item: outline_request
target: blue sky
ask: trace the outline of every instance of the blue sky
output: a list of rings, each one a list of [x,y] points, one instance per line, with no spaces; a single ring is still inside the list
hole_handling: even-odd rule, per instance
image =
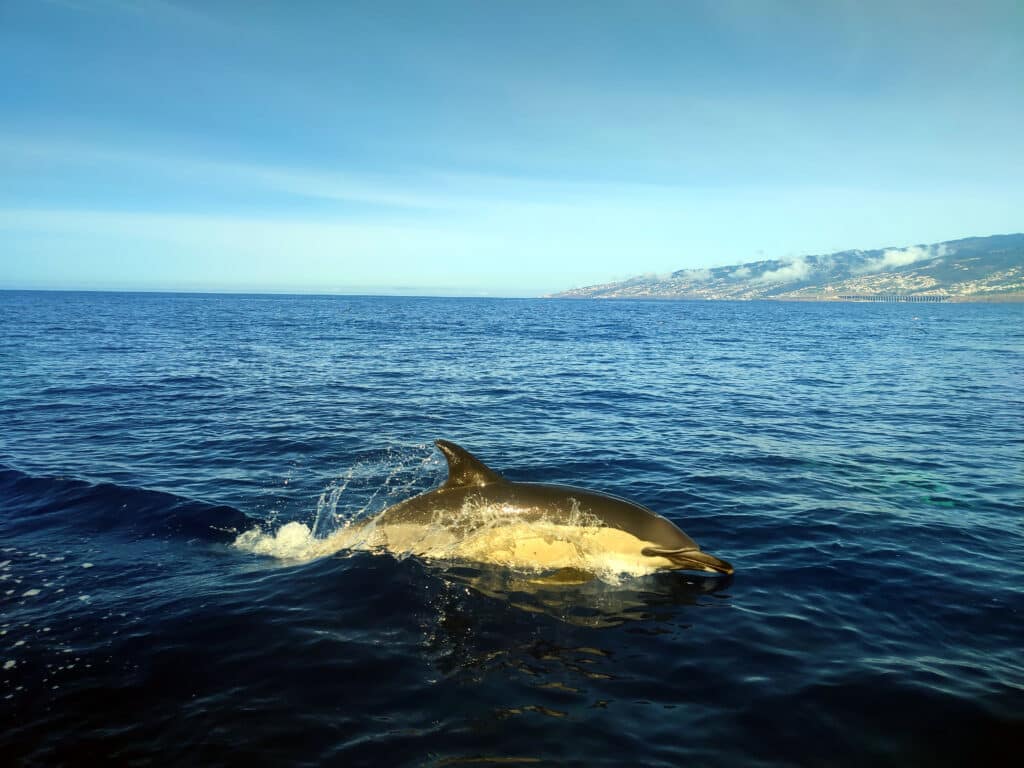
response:
[[[773,2],[769,0],[680,2],[179,2],[175,0],[1,0],[0,25],[0,287],[299,291],[487,295],[532,295],[639,274],[855,248],[894,246],[1024,230],[1024,7],[1018,2]]]

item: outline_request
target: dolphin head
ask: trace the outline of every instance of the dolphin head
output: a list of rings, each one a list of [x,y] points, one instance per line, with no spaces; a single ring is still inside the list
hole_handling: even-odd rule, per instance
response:
[[[697,543],[670,520],[639,504],[607,494],[588,491],[574,494],[588,510],[601,520],[604,524],[631,534],[632,546],[640,546],[640,556],[651,559],[652,566],[664,570],[684,570],[719,574],[729,576],[735,572],[733,566],[727,562],[702,551]]]
[[[650,510],[630,502],[623,502],[637,509],[633,513],[630,527],[638,538],[650,543],[641,549],[641,554],[646,557],[667,560],[669,565],[661,567],[673,570],[686,570],[720,574],[730,576],[735,572],[733,566],[727,562],[702,551],[697,543],[668,519]]]

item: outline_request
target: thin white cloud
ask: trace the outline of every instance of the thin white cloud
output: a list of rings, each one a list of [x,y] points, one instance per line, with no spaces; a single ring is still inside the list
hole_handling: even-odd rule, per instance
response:
[[[354,173],[323,167],[267,164],[165,149],[181,144],[133,135],[120,145],[0,133],[0,178],[4,178],[6,211],[0,209],[0,260],[62,254],[143,253],[138,243],[145,242],[152,261],[166,264],[198,254],[213,264],[222,250],[295,265],[295,273],[330,273],[336,260],[346,260],[347,274],[378,284],[389,273],[423,284],[441,274],[480,275],[479,285],[494,285],[493,273],[507,267],[542,291],[625,278],[631,262],[637,272],[732,263],[736,253],[822,252],[826,244],[854,239],[845,229],[838,238],[834,222],[796,234],[778,223],[805,216],[811,199],[815,222],[827,222],[836,207],[849,211],[860,198],[858,189],[787,188],[774,191],[768,206],[766,189],[758,186],[708,188],[605,181],[441,172],[431,169],[401,169],[388,173]],[[1000,232],[1017,213],[1010,196],[1002,209],[987,204],[982,212],[993,219],[974,228]],[[934,211],[964,211],[958,196],[927,201],[928,220],[942,220]],[[896,193],[890,198],[871,193],[881,222],[892,219],[886,213],[905,201]],[[807,263],[784,262],[760,280],[778,280],[804,272]],[[94,178],[117,196],[89,195],[87,181]],[[54,191],[51,199],[19,194],[21,184],[26,190],[47,187]],[[730,229],[740,208],[750,219],[742,234]],[[178,272],[204,273],[207,264],[191,261]],[[876,236],[890,242],[906,238],[902,230]],[[731,273],[736,279],[752,277],[746,266]],[[934,240],[950,238],[960,233],[941,231]],[[338,205],[308,203],[337,200]],[[680,253],[700,253],[699,260]]]
[[[350,203],[426,213],[452,213],[540,215],[575,213],[588,209],[655,210],[679,205],[680,197],[687,194],[683,188],[652,184],[570,181],[496,175],[439,173],[427,170],[385,174],[347,172],[230,161],[158,150],[122,148],[61,139],[46,139],[0,134],[0,169],[30,171],[37,166],[45,168],[102,168],[103,174],[122,173],[137,178],[145,176],[203,188],[218,184],[227,188],[282,193],[296,197]]]
[[[685,277],[696,282],[705,282],[711,279],[713,275],[710,269],[693,269],[691,270],[686,270]]]
[[[187,7],[165,0],[42,0],[46,4],[81,13],[132,16],[145,19],[155,24],[165,24],[170,23],[194,28],[199,26],[227,30],[226,26],[214,22],[212,17],[191,7]]]
[[[812,265],[805,259],[801,258],[792,261],[776,269],[767,271],[754,278],[754,281],[760,283],[783,282],[788,282],[805,279],[813,269]]]
[[[912,246],[901,249],[891,249],[884,251],[883,255],[867,262],[852,271],[856,274],[868,274],[906,266],[922,261],[945,256],[948,252],[947,246],[941,244],[936,246]]]
[[[215,182],[253,186],[263,190],[274,190],[304,197],[406,208],[438,209],[458,203],[441,195],[412,192],[397,182],[382,177],[313,171],[307,169],[255,164],[226,162],[164,152],[133,151],[77,142],[37,140],[18,136],[0,136],[0,162],[11,165],[34,161],[75,166],[102,165],[105,172],[116,170],[160,176],[200,184]]]
[[[385,224],[353,223],[323,219],[272,217],[258,217],[73,209],[0,209],[0,230],[66,232],[127,236],[194,245],[205,245],[212,249],[227,247],[243,249],[253,252],[324,252],[341,247],[361,253],[375,250],[443,253],[446,248],[479,245],[479,241],[470,235],[409,222],[405,223],[390,222]]]
[[[119,285],[155,285],[159,287],[194,284],[316,288],[339,286],[370,287],[403,281],[434,289],[463,280],[471,286],[481,270],[472,255],[488,250],[489,243],[477,233],[442,229],[413,222],[351,222],[306,218],[174,214],[147,212],[59,209],[7,209],[0,209],[0,242],[5,242],[9,269],[4,284],[61,283],[85,285],[95,281]],[[53,267],[47,274],[28,268],[37,258],[32,243],[40,235],[62,243],[59,253],[43,255]]]

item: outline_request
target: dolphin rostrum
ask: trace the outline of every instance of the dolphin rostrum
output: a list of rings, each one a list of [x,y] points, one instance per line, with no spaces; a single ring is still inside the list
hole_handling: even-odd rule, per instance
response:
[[[364,545],[429,558],[459,559],[529,569],[572,569],[640,574],[669,569],[732,575],[733,566],[700,550],[699,546],[671,521],[639,505],[614,496],[568,486],[508,481],[460,446],[441,439],[435,443],[448,461],[448,479],[443,485],[389,507],[360,528]]]

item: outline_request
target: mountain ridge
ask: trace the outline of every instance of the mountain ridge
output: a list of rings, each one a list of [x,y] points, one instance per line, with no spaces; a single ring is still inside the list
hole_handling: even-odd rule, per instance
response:
[[[549,295],[548,298],[628,298],[742,300],[906,300],[961,301],[1024,300],[1024,233],[961,238],[937,243],[868,250],[857,249],[788,259],[771,259],[703,269],[682,269],[663,275],[643,275],[625,280],[581,287]]]

